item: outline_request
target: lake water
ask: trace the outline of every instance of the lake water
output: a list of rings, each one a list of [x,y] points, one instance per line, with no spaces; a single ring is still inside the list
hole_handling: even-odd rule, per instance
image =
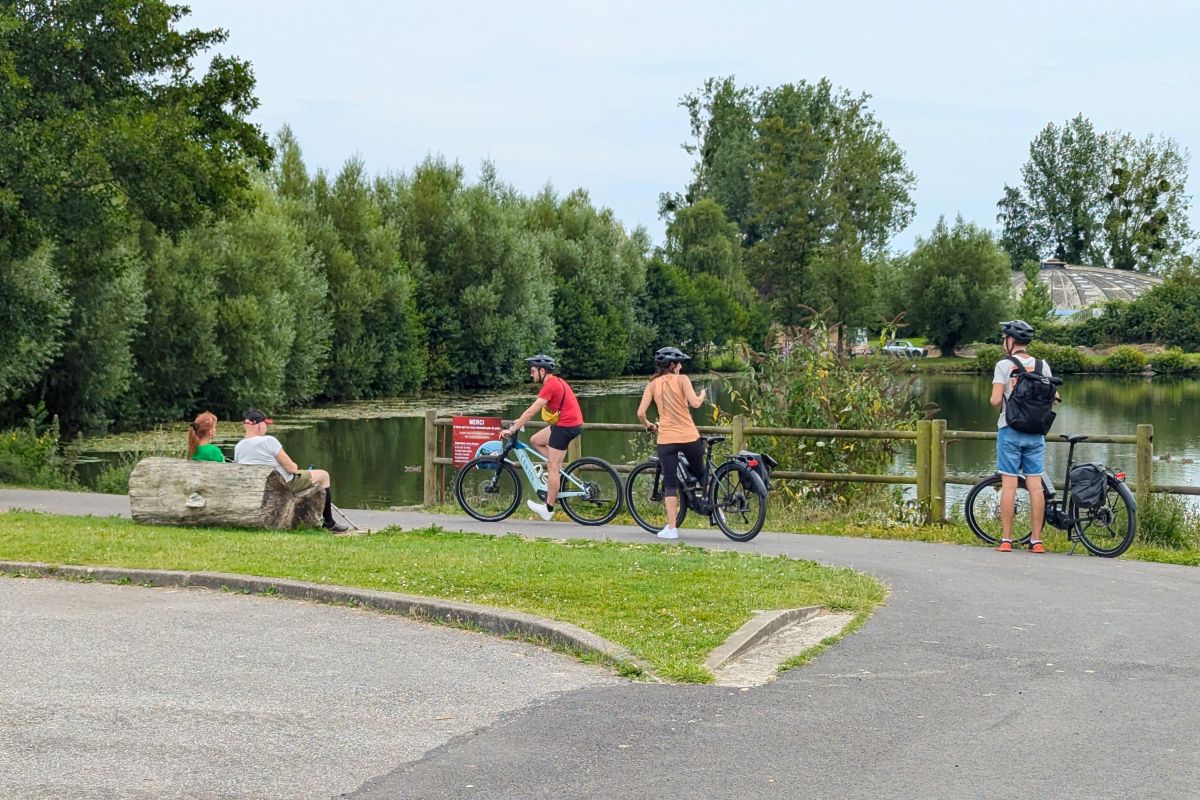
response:
[[[422,465],[424,407],[436,407],[440,414],[490,414],[512,420],[532,401],[533,385],[519,392],[386,403],[361,404],[308,410],[295,416],[280,416],[274,432],[300,466],[316,465],[332,472],[336,503],[342,506],[380,508],[421,503],[423,479],[420,471],[405,471]],[[1159,377],[1067,376],[1054,433],[1133,434],[1139,422],[1155,425],[1155,482],[1162,484],[1200,485],[1200,417],[1195,412],[1200,395],[1200,381]],[[917,375],[911,388],[922,403],[934,403],[952,430],[994,430],[997,415],[988,403],[990,383],[984,375]],[[576,387],[586,421],[636,423],[635,411],[644,385],[643,379],[579,383]],[[649,435],[594,431],[584,434],[583,451],[620,464],[639,460],[653,450]],[[994,471],[995,457],[993,441],[953,441],[947,446],[948,471],[954,474],[983,475]],[[1125,469],[1132,477],[1136,461],[1134,445],[1082,445],[1077,448],[1076,460],[1097,461]],[[696,379],[697,388],[708,387],[710,399],[724,407],[730,406],[725,379]],[[1048,447],[1048,468],[1058,482],[1068,453],[1065,444]],[[902,442],[893,472],[915,473],[913,444]],[[710,407],[694,412],[698,424],[712,424]],[[95,464],[80,469],[85,482],[96,470]],[[218,442],[229,455],[234,441]],[[785,464],[782,469],[803,469],[805,465]],[[962,490],[953,490],[952,503]]]

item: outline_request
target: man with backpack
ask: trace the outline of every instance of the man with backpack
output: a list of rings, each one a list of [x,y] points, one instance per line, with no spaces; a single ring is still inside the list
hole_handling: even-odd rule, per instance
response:
[[[1023,474],[1030,501],[1032,529],[1029,548],[1034,553],[1045,553],[1042,539],[1045,505],[1041,482],[1044,469],[1045,436],[1054,418],[1053,406],[1061,380],[1053,377],[1048,364],[1028,354],[1027,347],[1034,337],[1034,327],[1021,320],[1013,320],[1000,323],[1006,356],[995,364],[990,402],[999,409],[997,448],[998,471],[1002,477],[1000,506],[1003,539],[997,549],[1001,552],[1012,552],[1012,533],[1018,480]]]

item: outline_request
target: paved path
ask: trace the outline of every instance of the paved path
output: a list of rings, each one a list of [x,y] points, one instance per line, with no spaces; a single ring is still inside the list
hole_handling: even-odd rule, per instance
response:
[[[814,559],[876,573],[892,587],[892,595],[867,626],[809,665],[752,691],[617,683],[567,691],[546,702],[523,707],[466,737],[448,739],[413,762],[402,758],[348,795],[357,798],[795,798],[1192,798],[1200,785],[1200,743],[1197,648],[1200,637],[1200,570],[1082,556],[1001,554],[982,548],[827,537],[765,534],[738,549]],[[645,535],[619,526],[595,530],[562,524],[478,525],[444,517],[350,511],[356,524],[440,525],[469,530],[521,530],[531,535],[590,536],[645,540]],[[686,535],[693,545],[727,547],[733,544],[708,531]],[[29,506],[0,491],[0,504]],[[94,513],[106,511],[91,497]]]

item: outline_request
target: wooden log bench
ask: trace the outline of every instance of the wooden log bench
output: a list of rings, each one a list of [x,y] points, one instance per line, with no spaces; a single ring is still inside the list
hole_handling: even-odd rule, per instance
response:
[[[268,466],[255,466],[155,457],[144,459],[137,464],[129,478],[129,494],[132,516],[135,521],[147,524],[283,529],[289,529],[304,525],[321,526],[325,491],[315,485],[294,496],[276,470]]]

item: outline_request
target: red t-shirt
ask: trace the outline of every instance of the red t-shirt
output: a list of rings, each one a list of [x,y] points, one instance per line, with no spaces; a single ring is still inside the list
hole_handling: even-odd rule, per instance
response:
[[[547,399],[546,408],[551,412],[560,411],[560,416],[556,426],[561,427],[570,427],[582,425],[584,421],[578,401],[573,391],[566,381],[554,375],[548,375],[544,381],[537,397]]]

